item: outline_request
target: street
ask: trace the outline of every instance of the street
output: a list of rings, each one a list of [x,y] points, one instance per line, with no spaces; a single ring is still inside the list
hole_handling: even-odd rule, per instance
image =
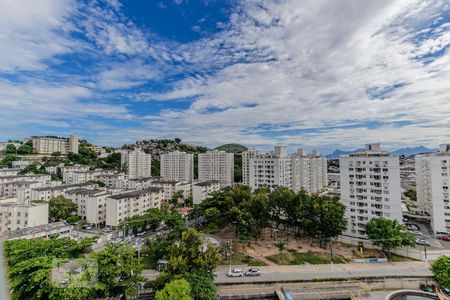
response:
[[[306,265],[284,266],[269,266],[257,267],[262,270],[262,275],[257,277],[236,277],[230,278],[226,276],[229,268],[223,265],[219,266],[216,271],[215,283],[219,284],[242,283],[274,282],[301,281],[335,279],[371,278],[380,277],[431,277],[430,267],[423,262],[398,262],[396,263],[350,264],[335,264],[332,271],[330,265]],[[152,279],[158,276],[159,272],[152,270],[144,270],[143,275],[148,278]],[[244,271],[251,267],[235,266],[232,268],[240,268]]]

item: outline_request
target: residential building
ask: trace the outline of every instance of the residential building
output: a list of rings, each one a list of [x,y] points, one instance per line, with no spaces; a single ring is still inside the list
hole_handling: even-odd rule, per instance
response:
[[[72,190],[66,192],[66,197],[77,203],[78,207],[77,213],[80,218],[87,221],[89,225],[90,224],[98,227],[104,225],[106,220],[106,197],[110,195],[106,190],[102,189],[92,189],[80,188]]]
[[[162,188],[164,191],[164,200],[169,200],[173,197],[175,193],[180,192],[184,199],[192,195],[192,185],[191,183],[172,180],[158,180],[152,182],[150,186]]]
[[[69,138],[50,137],[40,136],[33,137],[31,138],[34,149],[40,154],[51,154],[56,152],[60,152],[61,154],[65,155],[69,153],[73,153],[78,154],[79,140],[77,135],[72,134]]]
[[[164,192],[162,188],[151,187],[149,188],[113,195],[106,197],[106,226],[115,227],[119,226],[125,219],[135,216],[145,214],[145,212],[152,208],[160,208],[161,202],[164,196]]]
[[[100,182],[104,183],[107,188],[122,189],[126,189],[128,186],[128,180],[126,175],[122,174],[101,174],[95,176],[96,180],[100,181]]]
[[[212,192],[219,191],[221,187],[220,185],[220,181],[216,180],[209,180],[207,181],[197,182],[192,185],[193,204],[199,204],[209,196]]]
[[[23,170],[24,169],[28,166],[32,164],[31,163],[30,161],[20,160],[18,161],[12,161],[12,168],[15,169]]]
[[[59,196],[63,196],[65,197],[67,192],[75,189],[82,188],[96,188],[98,184],[92,183],[83,183],[81,184],[64,185],[54,186],[49,186],[31,189],[30,197],[29,197],[31,201],[36,200],[43,200],[48,201],[52,198]]]
[[[198,181],[219,180],[222,188],[228,186],[232,186],[234,181],[234,153],[227,153],[224,151],[212,150],[214,151],[207,151],[206,153],[202,153],[198,154]]]
[[[121,152],[121,158],[122,168],[127,171],[128,175],[130,179],[135,178],[143,177],[147,177],[151,176],[151,154],[147,154],[140,149],[136,149],[128,152]]]
[[[242,152],[242,181],[243,185],[250,186],[250,161],[252,158],[256,158],[260,156],[261,154],[258,150],[254,149],[249,149],[249,150]]]
[[[8,168],[1,168],[0,171],[0,177],[11,176],[17,176],[19,174],[20,170],[16,169]]]
[[[194,178],[193,165],[194,167],[194,159],[193,154],[189,154],[185,152],[176,151],[160,155],[160,171],[161,177],[165,180],[173,180],[187,182],[192,182]]]
[[[6,204],[0,204],[0,236],[7,232],[25,228],[48,224],[48,203],[30,204],[26,204],[8,203]]]
[[[249,185],[253,190],[263,186],[267,187],[271,190],[278,186],[292,189],[292,168],[291,159],[287,153],[286,147],[282,146],[276,146],[273,151],[267,154],[260,155],[256,157],[250,158],[249,175]]]
[[[25,175],[21,175],[5,176],[0,177],[0,197],[9,196],[17,196],[19,190],[24,189],[36,188],[48,184],[51,180],[50,175],[42,174],[29,174]]]
[[[310,193],[317,193],[323,191],[328,186],[327,169],[327,159],[324,157],[320,157],[319,153],[316,151],[309,155],[303,149],[299,149],[295,155],[291,156],[292,184],[292,188],[294,191],[298,191],[302,189]]]
[[[64,222],[55,222],[41,225],[31,226],[27,228],[17,229],[13,231],[9,231],[4,234],[5,240],[26,239],[43,238],[47,238],[52,235],[57,235],[60,237],[67,237],[72,235],[73,225],[68,224]]]
[[[395,220],[402,222],[400,175],[399,157],[392,155],[385,151],[381,151],[380,144],[367,144],[364,151],[341,156],[340,165],[341,200],[346,207],[346,217],[348,220],[348,228],[344,235],[365,239],[367,238],[365,226],[372,219],[378,217],[382,217]]]
[[[416,182],[417,199],[419,208],[425,214],[429,214],[431,221],[431,227],[434,232],[446,232],[450,233],[450,197],[449,193],[450,179],[450,144],[441,144],[439,152],[421,155],[417,155],[415,158]]]
[[[151,187],[151,183],[154,181],[161,180],[163,179],[159,176],[150,176],[146,177],[142,177],[130,179],[128,181],[128,189],[132,190],[148,188],[149,187]]]

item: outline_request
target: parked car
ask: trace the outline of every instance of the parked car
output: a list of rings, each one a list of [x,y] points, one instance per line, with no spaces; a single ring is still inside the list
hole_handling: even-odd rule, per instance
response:
[[[446,232],[436,232],[436,236],[438,237],[442,236],[446,236],[450,235]]]
[[[145,235],[146,232],[144,231],[137,233],[136,236],[141,236]]]
[[[108,233],[112,231],[112,228],[106,227],[103,229],[103,232]]]
[[[449,289],[442,286],[440,286],[441,291],[447,296],[450,296],[450,291]]]
[[[261,270],[257,268],[250,268],[252,269],[248,269],[245,273],[245,276],[260,276],[261,274]]]
[[[424,234],[420,231],[414,230],[409,232],[412,234],[417,235],[422,235]]]
[[[428,240],[422,239],[416,239],[416,244],[421,245],[423,245],[430,246],[430,244]]]
[[[440,240],[446,241],[450,241],[450,236],[444,235],[436,237]]]
[[[227,273],[227,276],[230,277],[243,277],[244,275],[243,271],[240,269],[233,269]]]
[[[405,225],[409,230],[413,230],[417,231],[421,229],[420,228],[418,225],[411,223],[406,223]]]

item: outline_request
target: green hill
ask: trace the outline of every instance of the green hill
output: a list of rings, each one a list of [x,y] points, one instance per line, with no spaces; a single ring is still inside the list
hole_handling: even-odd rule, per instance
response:
[[[248,148],[242,145],[238,144],[226,144],[215,148],[215,150],[224,151],[230,153],[241,153],[248,150]]]

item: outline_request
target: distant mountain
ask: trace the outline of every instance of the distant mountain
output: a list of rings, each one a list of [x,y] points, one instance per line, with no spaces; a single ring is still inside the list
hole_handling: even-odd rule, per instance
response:
[[[364,150],[362,149],[357,149],[348,151],[337,149],[333,151],[335,152],[329,153],[331,154],[326,155],[327,158],[332,159],[337,159],[342,155],[347,155],[356,152]]]
[[[215,150],[224,151],[230,153],[241,153],[248,150],[248,148],[242,145],[238,144],[225,144],[215,148]]]
[[[397,155],[401,155],[410,156],[423,153],[427,153],[439,151],[436,149],[431,149],[423,146],[419,146],[417,147],[412,147],[402,148],[392,152],[393,154]]]

